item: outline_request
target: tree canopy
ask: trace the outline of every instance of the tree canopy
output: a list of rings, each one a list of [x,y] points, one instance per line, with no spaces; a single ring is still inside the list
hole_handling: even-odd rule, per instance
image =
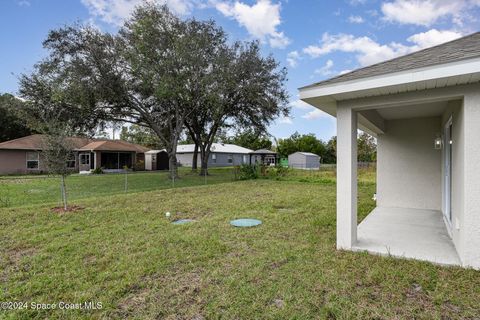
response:
[[[272,149],[272,142],[270,138],[265,134],[259,133],[254,131],[253,129],[237,132],[234,136],[228,137],[225,142],[238,145],[252,150],[265,149]]]
[[[332,137],[327,143],[319,139],[313,134],[305,134],[301,135],[297,131],[288,138],[284,139],[279,139],[277,143],[277,151],[280,155],[285,157],[295,152],[310,152],[319,155],[322,163],[336,163],[336,136]],[[374,138],[365,132],[361,132],[358,136],[357,142],[358,152],[358,161],[365,162],[376,162],[376,142]]]
[[[305,134],[301,135],[297,131],[288,138],[278,140],[277,152],[282,156],[287,156],[293,153],[301,151],[304,152],[310,152],[319,155],[323,159],[326,154],[326,147],[324,142],[316,138],[315,134]]]
[[[6,141],[26,136],[32,134],[33,132],[28,126],[26,121],[22,114],[24,103],[20,100],[12,95],[8,94],[2,94],[0,97],[0,142]]]
[[[191,137],[200,148],[203,161],[208,156],[209,150],[218,130],[227,127],[255,127],[262,130],[279,114],[288,114],[287,96],[284,84],[286,73],[271,56],[267,57],[262,56],[257,42],[229,42],[224,31],[212,21],[182,20],[171,13],[166,6],[157,6],[146,1],[142,6],[138,7],[116,34],[109,34],[89,26],[75,25],[51,31],[44,44],[49,53],[48,57],[37,64],[32,74],[22,76],[20,92],[38,111],[47,108],[60,108],[67,116],[66,120],[73,126],[88,130],[112,121],[127,122],[146,128],[154,133],[169,155],[172,178],[177,175],[176,146],[186,126]]]

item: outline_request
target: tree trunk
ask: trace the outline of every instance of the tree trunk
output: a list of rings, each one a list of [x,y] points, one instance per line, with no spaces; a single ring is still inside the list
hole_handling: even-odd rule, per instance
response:
[[[61,177],[61,184],[62,198],[64,207],[64,211],[67,211],[68,207],[67,195],[66,186],[65,177],[63,174]]]
[[[197,171],[198,167],[198,144],[199,143],[195,142],[195,146],[192,161],[192,171],[195,172]]]
[[[169,169],[170,174],[169,175],[170,179],[178,179],[178,166],[177,162],[176,153],[170,152],[169,155]]]
[[[207,152],[205,146],[201,146],[201,170],[200,174],[201,176],[205,176],[208,175],[208,165],[209,153],[211,152]]]

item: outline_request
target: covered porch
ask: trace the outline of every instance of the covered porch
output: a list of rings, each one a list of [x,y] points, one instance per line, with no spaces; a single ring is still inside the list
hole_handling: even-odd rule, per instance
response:
[[[467,148],[468,141],[472,141],[470,119],[465,115],[478,105],[474,97],[478,85],[466,85],[447,88],[433,88],[428,90],[359,97],[348,94],[349,98],[336,101],[334,112],[337,122],[337,249],[368,252],[374,254],[427,261],[438,264],[453,266],[476,266],[468,260],[465,248],[471,246],[465,241],[463,230],[469,227],[467,221],[476,220],[473,216],[465,214],[465,193],[469,177],[465,171],[472,149]],[[364,130],[377,138],[376,207],[363,221],[357,221],[357,138],[358,130]],[[324,103],[319,98],[305,99],[314,105]]]
[[[351,106],[337,108],[338,143],[337,148],[337,248],[364,251],[375,254],[427,261],[444,265],[462,265],[455,243],[455,236],[459,222],[458,212],[460,183],[463,174],[461,167],[460,158],[464,150],[461,134],[461,115],[464,101],[455,97],[437,97],[433,94],[422,100],[415,93],[409,96],[401,103],[391,103],[391,97],[379,97],[370,99],[367,106],[362,104],[363,98],[352,102]],[[358,128],[369,132],[377,138],[377,175],[376,208],[357,226],[357,148],[356,141]]]
[[[404,208],[397,208],[377,207],[358,225],[357,234],[357,240],[351,249],[354,251],[365,251],[375,254],[428,261],[444,265],[461,265],[459,257],[445,225],[441,211]]]

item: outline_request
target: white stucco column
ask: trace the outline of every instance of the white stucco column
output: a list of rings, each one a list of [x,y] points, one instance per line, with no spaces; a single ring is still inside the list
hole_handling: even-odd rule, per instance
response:
[[[476,90],[469,93],[464,96],[464,129],[465,139],[464,162],[464,204],[463,221],[460,231],[462,235],[463,249],[460,255],[463,265],[480,269],[480,139],[480,92]]]
[[[351,249],[356,242],[357,238],[357,113],[348,107],[338,106],[337,111],[337,231],[337,249]]]

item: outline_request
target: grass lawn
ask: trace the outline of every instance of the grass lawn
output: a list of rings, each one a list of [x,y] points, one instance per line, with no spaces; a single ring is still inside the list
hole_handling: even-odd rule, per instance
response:
[[[61,203],[60,182],[59,177],[45,176],[4,176],[0,178],[0,207],[19,206],[51,202]],[[75,174],[67,178],[67,188],[70,201],[84,198],[105,196],[114,194],[125,193],[125,174],[81,175]],[[164,189],[173,187],[172,181],[168,177],[168,172],[155,171],[157,172],[141,172],[128,174],[127,179],[127,193]],[[209,170],[210,174],[207,178],[200,176],[196,173],[192,173],[189,168],[179,168],[179,174],[181,179],[175,181],[175,187],[181,187],[228,182],[235,180],[233,168],[214,168]]]
[[[347,319],[472,319],[480,315],[480,275],[479,271],[442,267],[423,262],[395,259],[335,250],[335,183],[332,172],[296,173],[280,180],[257,180],[86,198],[74,202],[85,210],[61,215],[51,212],[52,204],[0,209],[0,240],[2,246],[0,268],[0,301],[19,301],[50,303],[62,301],[76,303],[87,301],[102,302],[103,309],[90,311],[30,310],[0,311],[0,318],[13,319],[45,318],[52,319],[130,318],[187,319],[310,319],[314,318]],[[359,187],[359,221],[375,206],[371,198],[375,190],[374,175],[362,172]],[[249,229],[237,229],[229,225],[229,220],[241,217],[259,218],[264,222],[261,226]],[[171,225],[164,216],[165,211],[171,211],[174,218],[192,218],[198,221],[189,225]]]

